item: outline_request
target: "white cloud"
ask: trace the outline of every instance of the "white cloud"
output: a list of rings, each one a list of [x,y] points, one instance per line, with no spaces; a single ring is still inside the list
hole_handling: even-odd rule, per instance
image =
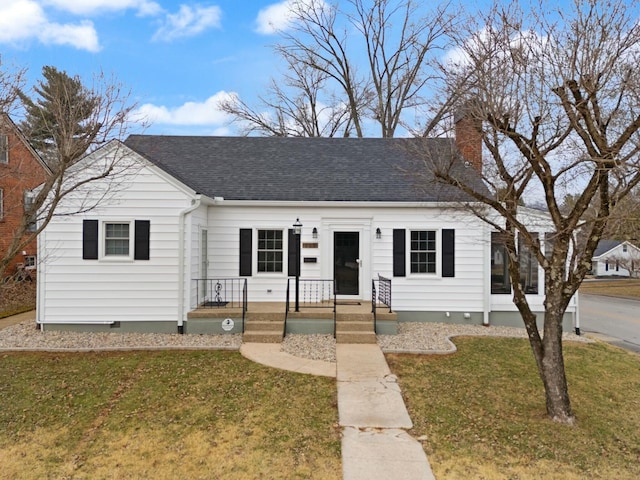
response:
[[[152,124],[179,125],[197,126],[204,125],[219,126],[221,127],[230,120],[229,115],[219,109],[219,102],[229,99],[236,95],[222,90],[213,95],[203,102],[187,102],[180,106],[175,108],[171,108],[150,104],[145,104],[132,114],[132,121],[146,122]]]
[[[38,37],[42,42],[46,44],[69,45],[79,49],[95,52],[99,51],[100,47],[97,33],[91,21],[82,21],[79,25],[75,25],[50,23],[43,25],[43,29],[38,33]]]
[[[45,44],[69,45],[76,48],[94,52],[99,50],[98,36],[92,23],[87,21],[76,24],[59,24],[50,22],[39,4],[33,0],[4,0],[0,6],[0,43],[13,43],[35,39]]]
[[[162,7],[156,2],[149,0],[43,0],[44,5],[50,5],[58,9],[66,11],[76,15],[89,15],[106,11],[117,11],[129,9],[137,10],[138,15],[145,16],[159,15],[162,11]]]
[[[257,25],[256,31],[261,34],[270,35],[282,30],[286,30],[294,19],[292,9],[295,0],[286,0],[279,3],[270,5],[259,11],[256,21]]]
[[[153,40],[162,41],[170,41],[177,38],[194,36],[209,28],[219,28],[221,25],[222,10],[217,6],[211,6],[207,7],[199,5],[191,6],[185,5],[181,5],[179,11],[174,14],[167,14],[164,23],[153,36]]]
[[[306,10],[311,9],[319,10],[329,7],[324,0],[286,0],[270,5],[260,10],[256,19],[256,32],[261,34],[270,35],[277,33],[279,31],[287,30],[294,21],[296,16],[294,12],[298,9]]]

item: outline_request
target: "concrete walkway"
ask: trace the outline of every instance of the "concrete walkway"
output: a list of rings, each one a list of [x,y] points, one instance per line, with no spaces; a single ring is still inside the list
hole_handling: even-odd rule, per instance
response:
[[[35,321],[35,310],[30,311],[0,319],[0,329],[29,320]]]
[[[247,343],[242,345],[241,352],[245,357],[262,364],[295,372],[337,377],[339,423],[342,428],[342,459],[344,480],[371,480],[395,478],[406,480],[435,480],[428,461],[420,443],[405,431],[413,426],[405,406],[396,377],[392,375],[379,345],[341,344],[336,345],[337,365],[326,362],[301,359],[280,351],[280,344],[267,344]]]

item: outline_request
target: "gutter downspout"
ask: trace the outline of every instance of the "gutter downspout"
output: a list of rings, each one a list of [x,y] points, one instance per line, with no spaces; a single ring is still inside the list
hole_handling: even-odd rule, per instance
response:
[[[184,314],[185,292],[184,280],[185,264],[185,220],[187,215],[200,207],[201,203],[201,195],[197,194],[191,201],[191,206],[180,212],[179,217],[179,262],[178,287],[179,297],[177,330],[179,334],[184,334]]]
[[[579,336],[581,335],[580,329],[580,325],[579,304],[579,296],[578,292],[576,292],[575,297],[575,309],[574,316],[575,330],[575,334]]]

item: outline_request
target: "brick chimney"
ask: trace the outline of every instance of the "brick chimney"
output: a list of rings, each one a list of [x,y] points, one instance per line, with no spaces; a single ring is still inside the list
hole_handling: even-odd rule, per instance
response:
[[[460,108],[454,117],[455,125],[455,143],[458,150],[464,159],[471,165],[481,174],[483,170],[482,163],[482,147],[481,120],[473,118],[469,113],[468,108]]]

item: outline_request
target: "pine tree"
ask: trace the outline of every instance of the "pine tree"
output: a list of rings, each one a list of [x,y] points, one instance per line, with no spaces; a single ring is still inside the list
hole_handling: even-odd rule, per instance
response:
[[[94,113],[99,101],[91,91],[83,85],[79,76],[70,76],[65,72],[51,66],[44,66],[42,70],[43,77],[34,89],[37,98],[31,98],[22,91],[18,92],[26,111],[26,118],[21,127],[36,149],[54,169],[59,164],[69,165],[82,156],[93,141],[101,125],[94,121]]]

